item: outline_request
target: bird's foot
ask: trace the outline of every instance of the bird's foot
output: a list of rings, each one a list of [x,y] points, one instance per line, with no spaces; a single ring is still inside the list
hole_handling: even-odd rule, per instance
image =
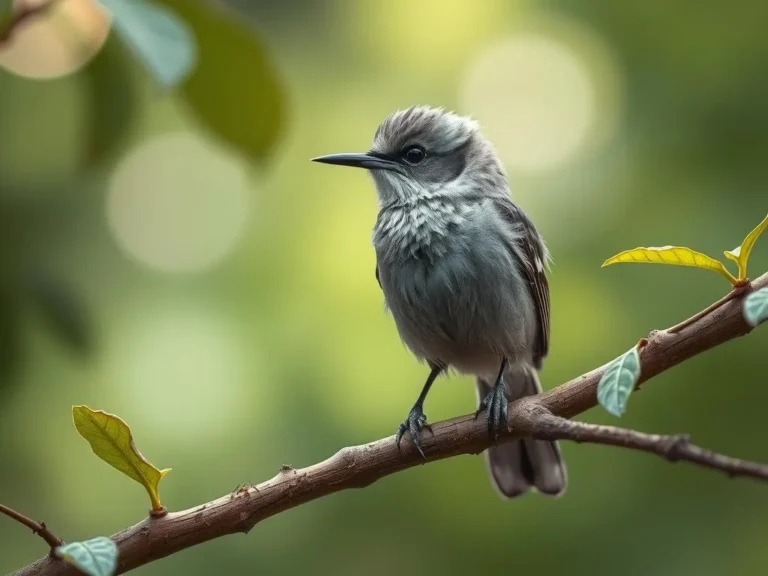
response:
[[[411,439],[413,443],[423,459],[426,459],[420,440],[422,428],[432,432],[431,427],[427,422],[427,418],[420,407],[416,406],[410,411],[407,419],[399,427],[396,437],[397,448],[400,450],[400,444],[403,436],[406,432],[410,433]]]
[[[487,419],[489,436],[494,440],[498,439],[500,432],[507,431],[508,401],[503,381],[500,380],[486,396],[482,401],[478,409],[475,414],[475,420],[481,412],[487,410],[488,414]]]

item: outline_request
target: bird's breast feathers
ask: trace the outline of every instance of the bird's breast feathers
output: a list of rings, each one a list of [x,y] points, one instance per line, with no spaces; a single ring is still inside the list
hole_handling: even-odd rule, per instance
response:
[[[454,236],[470,218],[474,207],[465,203],[458,203],[445,196],[435,194],[422,196],[382,207],[374,229],[373,242],[379,258],[392,261],[398,261],[404,258],[434,259],[440,257],[446,253]]]

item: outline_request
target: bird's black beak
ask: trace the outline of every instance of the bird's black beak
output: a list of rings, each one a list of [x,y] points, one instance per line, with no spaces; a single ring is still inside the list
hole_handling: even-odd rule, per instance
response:
[[[385,155],[373,152],[366,153],[346,153],[334,154],[313,158],[312,161],[317,162],[335,165],[357,167],[372,170],[380,169],[403,173],[403,168],[401,164]]]

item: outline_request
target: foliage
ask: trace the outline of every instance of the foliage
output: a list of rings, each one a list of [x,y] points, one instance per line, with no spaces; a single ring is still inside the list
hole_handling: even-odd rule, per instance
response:
[[[264,160],[273,151],[284,120],[283,94],[278,78],[253,30],[210,4],[185,0],[157,0],[153,2],[142,0],[99,0],[112,13],[116,29],[160,85],[166,89],[180,85],[182,93],[202,122],[219,137],[254,160]],[[235,65],[222,66],[224,62]]]
[[[194,66],[197,54],[194,37],[188,25],[171,11],[152,2],[141,0],[100,0],[101,4],[106,7],[113,17],[114,26],[141,61],[153,75],[157,82],[164,88],[172,88],[188,76]]]
[[[127,139],[140,112],[142,90],[137,62],[143,66],[168,98],[184,98],[192,112],[210,132],[249,159],[262,162],[268,159],[277,146],[285,120],[285,96],[280,79],[256,31],[210,2],[162,0],[98,0],[111,16],[115,32],[81,73],[63,81],[37,82],[0,72],[0,106],[4,111],[4,130],[0,135],[0,146],[4,151],[0,169],[0,221],[16,208],[7,204],[4,196],[9,190],[23,198],[31,187],[50,188],[54,197],[70,178],[77,179],[85,170],[96,172]],[[0,389],[8,383],[25,345],[19,332],[19,315],[28,311],[18,306],[29,298],[39,310],[52,333],[77,352],[90,353],[94,340],[92,318],[85,300],[66,279],[48,275],[45,268],[23,253],[15,254],[10,266],[0,257],[4,273],[0,280]],[[62,118],[68,115],[66,86],[70,81],[85,93],[84,136],[68,127],[49,126],[49,118]],[[41,221],[57,211],[59,223],[66,218],[59,207],[42,202],[30,208],[30,217],[40,221],[47,237],[57,228]],[[28,187],[15,170],[22,159],[25,163],[24,174],[45,175],[53,165],[60,171],[50,183],[36,181]],[[48,112],[36,122],[18,125],[8,119],[22,116],[31,102]],[[28,242],[2,221],[2,247],[25,247]],[[9,0],[0,0],[0,31],[12,23],[13,3]],[[38,149],[29,142],[48,142],[45,155],[31,157],[24,151]],[[38,276],[30,284],[27,277],[30,269]],[[38,18],[49,18],[43,10]]]
[[[263,161],[274,151],[285,120],[285,97],[280,81],[263,45],[251,27],[208,2],[191,2],[187,0],[156,0],[181,16],[193,30],[199,46],[199,61],[193,73],[181,87],[181,92],[199,119],[218,137],[252,160]]]
[[[611,414],[618,417],[625,413],[629,397],[640,377],[640,360],[637,346],[612,361],[606,369],[598,385],[597,397],[600,404]]]
[[[117,547],[111,539],[104,537],[98,537],[82,542],[76,542],[60,546],[55,549],[56,555],[73,565],[80,571],[89,576],[111,576],[117,567],[118,551]]]
[[[731,275],[722,263],[708,256],[685,247],[669,246],[661,247],[640,247],[622,252],[606,260],[603,265],[604,266],[622,262],[653,263],[695,267],[716,272],[722,275],[733,284],[737,282],[736,278]]]
[[[740,246],[733,250],[724,252],[725,256],[738,264],[738,276],[733,276],[720,261],[686,247],[667,246],[661,247],[641,247],[624,251],[609,258],[603,263],[603,267],[617,263],[653,263],[694,267],[719,273],[723,276],[734,286],[741,286],[748,282],[747,273],[748,260],[756,240],[768,227],[768,215],[745,238]],[[600,381],[598,389],[598,402],[610,413],[619,417],[624,413],[630,395],[640,376],[640,365],[638,351],[636,347],[613,361],[608,367]],[[764,289],[746,297],[743,306],[745,320],[754,327],[768,317],[768,292]]]
[[[119,417],[102,411],[94,411],[86,406],[75,406],[72,410],[75,428],[90,444],[94,453],[107,463],[144,486],[150,497],[153,511],[159,512],[164,510],[159,497],[158,486],[161,480],[171,469],[158,470],[141,453],[135,445],[130,427]]]
[[[768,319],[768,288],[764,288],[751,294],[746,297],[743,306],[744,315],[745,319],[750,325],[754,327]]]
[[[686,247],[667,246],[661,247],[641,247],[625,251],[610,257],[603,263],[603,267],[618,263],[653,263],[695,267],[716,272],[722,275],[734,286],[742,284],[747,280],[747,263],[753,247],[757,239],[768,226],[768,215],[754,230],[747,235],[741,245],[735,249],[724,253],[726,257],[738,264],[738,276],[733,276],[720,261]]]
[[[747,266],[749,257],[752,249],[757,239],[768,227],[768,214],[759,225],[747,235],[741,245],[733,250],[724,252],[724,255],[738,265],[738,279],[743,282],[747,277]]]

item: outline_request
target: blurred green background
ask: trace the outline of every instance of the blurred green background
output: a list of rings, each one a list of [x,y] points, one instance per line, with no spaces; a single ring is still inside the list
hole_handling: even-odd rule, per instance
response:
[[[312,165],[308,158],[325,153],[366,150],[379,122],[391,111],[415,104],[441,105],[478,119],[506,162],[515,199],[534,218],[552,250],[552,349],[541,378],[547,389],[613,358],[649,332],[678,322],[722,295],[728,287],[717,275],[679,267],[599,266],[610,254],[640,245],[684,244],[719,258],[764,217],[768,206],[768,72],[767,4],[763,2],[424,0],[233,1],[215,2],[165,1],[190,19],[200,39],[200,69],[180,91],[162,94],[114,37],[83,67],[55,78],[31,79],[5,65],[0,82],[0,501],[46,523],[69,542],[113,533],[144,518],[149,503],[141,487],[98,460],[71,426],[71,405],[81,404],[118,414],[132,426],[139,448],[155,465],[174,469],[162,484],[163,503],[178,511],[273,476],[281,465],[305,466],[324,459],[340,448],[393,434],[418,394],[427,373],[402,346],[376,283],[370,235],[377,211],[373,187],[363,172]],[[360,491],[339,493],[268,519],[246,535],[228,536],[142,567],[136,574],[460,574],[489,571],[532,575],[747,575],[768,573],[766,487],[611,447],[565,444],[571,486],[558,501],[534,495],[502,504],[489,484],[481,457],[460,457],[405,471]],[[767,331],[759,330],[660,375],[633,397],[622,424],[651,432],[688,432],[699,444],[745,458],[768,461],[763,419]],[[0,573],[10,572],[46,554],[44,543],[10,520],[0,518]],[[440,379],[426,405],[431,422],[472,411],[475,399],[470,377]],[[761,240],[751,260],[752,277],[768,269],[768,240]],[[580,417],[591,422],[617,422],[598,408]],[[74,55],[83,53],[82,36],[64,34]],[[32,44],[36,56],[45,60],[44,44]]]

